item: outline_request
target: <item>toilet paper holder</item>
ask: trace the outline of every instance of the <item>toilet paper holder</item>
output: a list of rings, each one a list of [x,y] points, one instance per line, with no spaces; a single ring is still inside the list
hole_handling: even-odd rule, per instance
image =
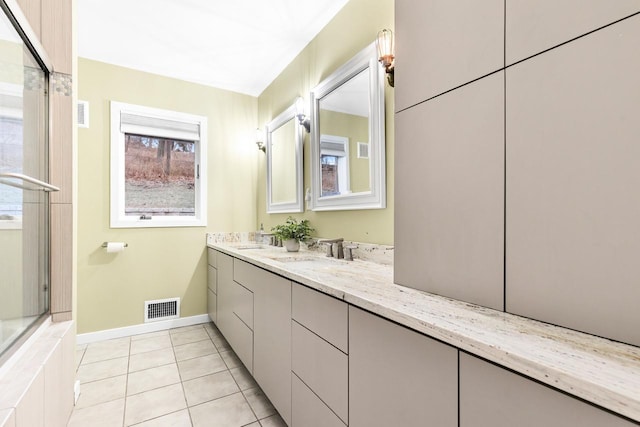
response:
[[[106,241],[102,243],[101,247],[103,248],[107,248],[109,242],[106,242]],[[127,248],[128,246],[128,244],[126,243],[124,243],[124,247]]]

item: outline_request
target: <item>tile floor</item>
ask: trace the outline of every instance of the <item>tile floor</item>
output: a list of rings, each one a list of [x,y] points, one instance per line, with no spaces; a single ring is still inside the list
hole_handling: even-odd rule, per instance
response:
[[[127,426],[216,427],[282,427],[286,426],[266,397],[215,326],[211,323],[82,345],[77,347],[77,378],[81,383],[81,393],[67,427],[120,427]]]

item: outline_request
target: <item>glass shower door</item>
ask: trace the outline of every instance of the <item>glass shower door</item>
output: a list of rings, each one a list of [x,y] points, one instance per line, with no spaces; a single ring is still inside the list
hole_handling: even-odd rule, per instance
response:
[[[5,13],[0,13],[0,357],[40,318],[49,312],[49,192],[58,190],[46,182],[48,178],[48,76]]]

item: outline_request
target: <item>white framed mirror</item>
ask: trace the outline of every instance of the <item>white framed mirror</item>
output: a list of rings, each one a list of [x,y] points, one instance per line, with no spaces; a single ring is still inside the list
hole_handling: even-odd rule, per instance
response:
[[[316,86],[311,93],[312,134],[311,139],[311,184],[312,192],[311,209],[315,211],[334,210],[377,209],[386,208],[384,74],[378,61],[375,43],[372,43]]]
[[[267,184],[267,213],[286,213],[303,212],[303,153],[303,131],[295,116],[296,112],[295,104],[293,104],[266,125]]]

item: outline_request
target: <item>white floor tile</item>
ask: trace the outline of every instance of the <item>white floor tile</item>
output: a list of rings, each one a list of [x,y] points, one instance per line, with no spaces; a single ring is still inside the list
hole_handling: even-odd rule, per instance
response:
[[[186,403],[181,383],[126,397],[125,425],[128,426],[162,416],[186,408]]]
[[[153,351],[144,353],[134,354],[130,356],[129,367],[129,373],[151,368],[169,364],[176,362],[174,352],[170,349],[165,349],[160,351]]]
[[[180,361],[211,354],[217,353],[217,349],[215,347],[213,343],[210,339],[205,339],[207,340],[199,341],[182,345],[174,346],[174,350],[176,358],[176,360]]]
[[[185,409],[180,411],[176,412],[163,416],[135,425],[135,427],[192,427],[191,419],[188,410]]]
[[[188,406],[193,406],[216,399],[236,393],[240,391],[234,379],[228,371],[224,371],[183,382],[183,386]]]
[[[125,374],[127,373],[128,357],[121,357],[123,358],[114,359],[88,364],[81,365],[78,370],[78,378],[82,384],[83,383],[100,380]]]
[[[125,396],[127,378],[126,374],[92,382],[85,383],[81,385],[81,392],[78,400],[76,404],[76,408],[84,408],[107,402],[124,398]]]
[[[122,427],[125,401],[123,398],[118,400],[109,402],[80,409],[76,408],[73,412],[67,427]]]
[[[214,426],[235,427],[241,427],[256,421],[256,418],[244,397],[240,392],[232,395],[189,408],[194,427],[210,427]]]
[[[181,382],[177,367],[175,363],[131,373],[128,375],[127,388],[127,395],[129,396],[169,385],[176,384]]]
[[[182,380],[185,381],[207,375],[226,370],[227,369],[220,355],[217,354],[213,354],[196,358],[178,362],[178,366]]]

